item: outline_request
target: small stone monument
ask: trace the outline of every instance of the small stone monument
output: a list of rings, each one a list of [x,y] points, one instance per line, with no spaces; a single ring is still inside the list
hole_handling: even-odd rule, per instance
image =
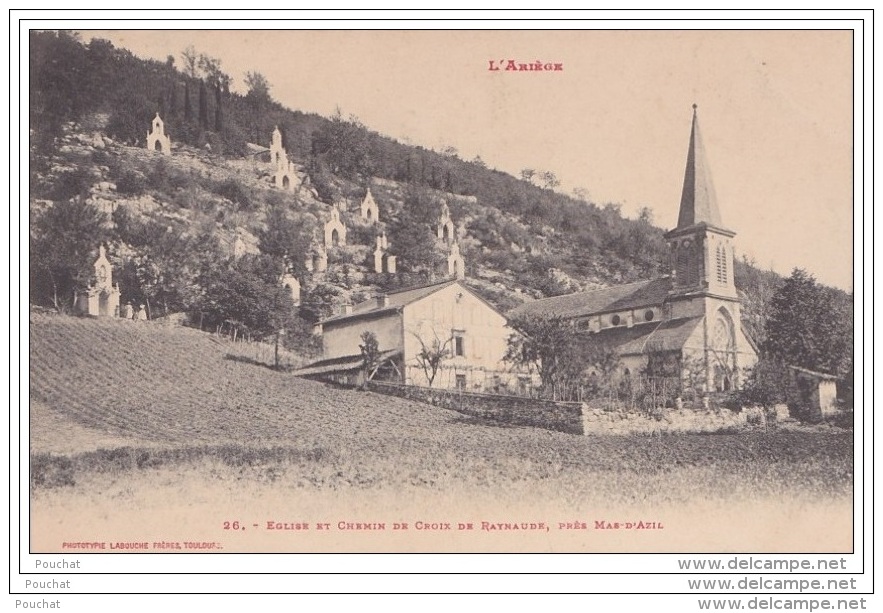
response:
[[[154,151],[160,151],[163,155],[171,155],[171,143],[170,136],[165,134],[164,123],[157,112],[152,124],[152,130],[147,133],[147,149]]]
[[[336,207],[331,210],[331,217],[328,222],[324,225],[324,244],[326,248],[346,245],[346,227],[341,221],[338,209]]]
[[[379,208],[371,193],[370,187],[368,189],[366,195],[361,204],[360,209],[361,218],[370,222],[379,222]]]
[[[449,245],[455,241],[455,230],[453,222],[450,215],[450,211],[446,202],[442,200],[442,207],[437,227],[437,235],[438,239],[443,240]]]
[[[271,164],[274,168],[273,181],[275,187],[288,191],[295,191],[301,184],[300,178],[297,174],[295,165],[288,160],[287,153],[282,143],[282,135],[277,125],[272,135],[272,139],[270,148]]]
[[[325,252],[324,248],[318,250],[313,257],[313,268],[316,273],[323,273],[327,271],[328,263],[328,259],[326,251]]]
[[[376,247],[373,254],[374,258],[374,273],[383,273],[383,262],[384,252],[381,246],[381,238],[378,236],[376,239]]]
[[[454,242],[451,246],[451,251],[447,259],[449,275],[461,280],[465,278],[465,262],[460,252],[458,243]]]
[[[280,284],[290,292],[294,305],[299,307],[301,299],[301,285],[296,276],[289,272],[285,272],[280,279]]]
[[[375,273],[380,273],[384,272],[391,273],[396,273],[396,256],[386,253],[389,245],[385,233],[376,237],[376,247],[374,251],[374,267]]]
[[[106,255],[104,244],[99,246],[99,254],[94,264],[94,270],[95,282],[86,289],[78,291],[75,296],[75,310],[80,313],[100,317],[112,317],[119,313],[120,293],[119,286],[112,283],[112,266]]]

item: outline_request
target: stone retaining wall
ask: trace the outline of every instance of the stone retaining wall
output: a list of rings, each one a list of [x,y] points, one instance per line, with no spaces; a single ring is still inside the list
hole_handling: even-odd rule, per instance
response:
[[[579,435],[691,433],[737,430],[749,426],[764,426],[776,424],[777,419],[776,411],[767,412],[757,406],[736,412],[728,409],[660,409],[653,415],[629,412],[595,410],[586,403],[560,402],[524,397],[474,393],[372,381],[367,383],[368,389],[380,393],[392,395],[449,409],[468,415],[514,425],[529,426]],[[779,413],[779,420],[788,415]]]
[[[513,425],[531,426],[575,434],[583,434],[581,405],[577,403],[556,402],[525,397],[473,393],[454,390],[430,388],[372,381],[366,386],[373,391],[426,403],[452,410],[468,415],[501,422]]]

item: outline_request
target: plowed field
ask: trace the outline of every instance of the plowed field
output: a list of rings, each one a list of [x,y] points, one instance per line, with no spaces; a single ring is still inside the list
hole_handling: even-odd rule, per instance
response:
[[[320,501],[337,492],[351,500],[373,500],[382,506],[395,497],[393,508],[420,508],[422,499],[467,506],[476,500],[524,504],[534,501],[557,505],[571,514],[610,508],[670,509],[682,505],[773,500],[797,509],[809,504],[851,504],[853,476],[853,440],[851,431],[799,428],[712,435],[628,436],[577,436],[537,429],[478,423],[455,412],[374,393],[342,389],[230,358],[230,344],[195,330],[162,327],[151,322],[112,321],[32,314],[30,328],[30,487],[33,504],[57,509],[115,498],[115,505],[161,505],[150,493],[174,489],[209,505],[221,498],[230,503],[297,496],[302,508],[305,493]]]

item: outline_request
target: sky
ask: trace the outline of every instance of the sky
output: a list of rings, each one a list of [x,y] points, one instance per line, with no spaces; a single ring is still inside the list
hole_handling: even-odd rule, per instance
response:
[[[488,166],[516,175],[524,168],[553,171],[561,181],[560,192],[585,189],[594,203],[620,203],[624,215],[634,217],[643,206],[652,208],[655,224],[668,230],[676,224],[694,102],[698,107],[699,122],[724,224],[736,233],[736,251],[786,276],[795,267],[807,268],[820,282],[850,290],[853,286],[853,42],[852,31],[722,30],[414,31],[303,31],[118,30],[81,32],[84,40],[103,37],[141,57],[164,60],[171,54],[181,67],[181,51],[188,46],[221,60],[222,69],[234,79],[234,90],[244,92],[244,73],[257,70],[269,80],[271,96],[289,108],[331,116],[339,106],[345,116],[354,115],[369,128],[403,142],[439,150],[453,146],[464,160],[480,155]],[[561,64],[561,70],[524,71],[504,70],[509,60],[521,63]]]

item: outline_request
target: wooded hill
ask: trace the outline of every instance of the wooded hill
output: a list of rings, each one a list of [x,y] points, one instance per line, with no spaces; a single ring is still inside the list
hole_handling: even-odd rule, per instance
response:
[[[270,85],[259,73],[248,73],[248,94],[230,92],[231,78],[223,72],[219,61],[190,48],[164,62],[142,60],[102,39],[86,43],[66,32],[30,32],[31,302],[68,309],[74,289],[88,284],[97,243],[105,240],[125,302],[148,305],[153,317],[184,311],[205,325],[234,320],[258,334],[285,326],[302,329],[340,304],[365,298],[378,290],[427,281],[443,274],[447,248],[435,235],[442,200],[449,206],[466,264],[468,282],[504,311],[527,299],[640,280],[665,275],[668,259],[666,243],[648,210],[637,221],[623,218],[616,203],[601,204],[555,192],[555,174],[513,176],[487,167],[480,159],[462,161],[453,150],[441,152],[403,144],[366,128],[356,118],[324,117],[285,108],[270,97]],[[777,275],[737,261],[736,284],[744,298],[743,319],[751,334],[762,340],[769,301],[783,280]],[[272,187],[267,164],[253,145],[268,147],[274,126],[280,127],[285,148],[304,180],[302,188],[291,193]],[[334,205],[340,208],[349,232],[347,245],[330,251],[328,272],[308,275],[305,260],[320,241],[320,229]],[[144,138],[156,113],[161,114],[175,147],[171,157],[146,150]],[[293,320],[277,279],[286,267],[303,279],[303,305]],[[371,255],[376,237],[384,231],[398,260],[398,274],[374,273]],[[381,224],[367,224],[358,218],[358,208],[369,187],[379,206]],[[236,236],[246,246],[247,257],[231,257]]]

